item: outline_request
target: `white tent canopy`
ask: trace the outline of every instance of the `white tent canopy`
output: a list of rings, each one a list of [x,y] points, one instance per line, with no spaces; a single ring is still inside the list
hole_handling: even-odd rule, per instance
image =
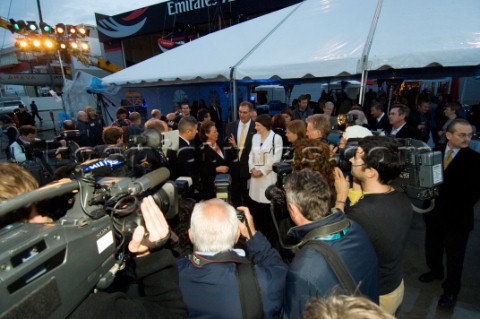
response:
[[[392,0],[384,0],[369,57],[369,70],[384,69],[388,67],[399,69],[406,68],[419,68],[439,65],[444,67],[461,66],[474,66],[480,64],[480,3],[476,0],[462,0],[458,1],[444,0],[427,1],[409,0],[396,1]]]
[[[334,0],[306,0],[298,4],[211,34],[102,79],[104,84],[153,86],[180,83],[225,81],[230,78],[230,70],[234,67],[233,80],[247,80],[315,78],[359,74],[363,72],[362,55],[368,53],[368,37],[378,2],[382,5],[366,65],[369,70],[381,70],[387,68],[422,68],[428,66],[480,66],[480,6],[477,0],[441,0],[429,1],[407,0]]]
[[[264,16],[231,27],[208,35],[156,56],[104,78],[102,83],[119,85],[128,84],[142,84],[147,85],[167,83],[177,83],[223,81],[228,81],[230,77],[230,68],[250,51],[258,43],[270,33],[272,29],[296,7],[291,6]]]

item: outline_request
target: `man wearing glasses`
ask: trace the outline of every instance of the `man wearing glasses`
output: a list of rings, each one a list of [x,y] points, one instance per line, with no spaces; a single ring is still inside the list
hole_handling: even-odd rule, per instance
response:
[[[395,189],[389,185],[390,181],[399,176],[404,164],[396,140],[388,137],[380,136],[369,136],[360,140],[354,156],[350,160],[352,166],[351,171],[352,177],[361,184],[363,195],[358,202],[349,207],[345,208],[349,185],[348,181],[338,168],[335,173],[337,196],[336,207],[345,211],[349,218],[359,223],[366,231],[374,247],[378,259],[379,273],[380,307],[385,311],[393,315],[402,302],[404,293],[403,275],[401,269],[403,253],[413,214],[410,201],[404,192]]]

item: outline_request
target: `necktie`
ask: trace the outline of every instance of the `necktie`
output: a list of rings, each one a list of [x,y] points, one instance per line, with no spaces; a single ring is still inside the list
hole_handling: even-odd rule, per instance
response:
[[[449,149],[451,150],[448,151],[443,163],[444,165],[444,170],[446,170],[448,166],[451,162],[453,158],[453,150]]]
[[[246,128],[246,124],[243,124],[243,125],[240,137],[239,146],[238,158],[240,159],[241,155],[243,151],[246,137],[247,130]]]

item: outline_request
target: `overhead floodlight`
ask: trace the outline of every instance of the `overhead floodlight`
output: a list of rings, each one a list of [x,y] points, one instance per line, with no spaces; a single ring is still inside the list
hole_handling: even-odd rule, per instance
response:
[[[16,41],[15,46],[21,49],[27,49],[30,45],[28,39],[24,38],[17,38]]]
[[[41,32],[44,34],[52,34],[54,31],[52,27],[48,24],[44,22],[41,22],[40,25]]]
[[[36,32],[38,30],[38,26],[36,22],[34,21],[26,21],[27,29],[32,32]]]
[[[68,28],[66,29],[69,35],[75,35],[77,31],[75,27],[76,26],[70,25],[65,26]]]
[[[56,25],[55,29],[55,33],[59,35],[64,35],[65,33],[65,29],[66,31],[65,25],[62,23],[60,23]]]
[[[53,39],[49,38],[45,38],[43,42],[45,49],[50,50],[54,49],[56,45],[56,43]]]
[[[90,32],[90,30],[84,25],[78,25],[76,26],[77,34],[84,37],[89,36]]]
[[[18,32],[25,31],[27,26],[25,22],[26,21],[21,20],[17,20],[11,19],[8,21],[10,21],[13,31],[11,32]]]
[[[90,47],[88,42],[86,41],[81,41],[80,44],[80,49],[84,51],[89,51]]]

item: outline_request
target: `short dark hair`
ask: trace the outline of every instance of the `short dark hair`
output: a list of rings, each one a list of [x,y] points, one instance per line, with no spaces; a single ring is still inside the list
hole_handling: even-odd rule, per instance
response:
[[[202,109],[199,109],[197,113],[197,117],[198,121],[203,122],[207,114],[210,114],[210,111],[209,110],[205,108],[200,108]]]
[[[178,124],[178,129],[180,133],[185,132],[189,129],[191,129],[196,126],[197,126],[197,120],[192,116],[188,116],[181,118]]]
[[[108,145],[111,144],[116,144],[118,139],[123,136],[124,132],[122,128],[121,127],[113,126],[108,126],[103,129],[102,136],[103,142]]]
[[[374,99],[371,103],[371,108],[375,108],[380,111],[383,112],[384,112],[384,108],[383,104],[375,100]]]
[[[471,123],[466,120],[462,118],[456,118],[448,125],[446,131],[452,133],[456,132],[455,131],[455,127],[458,125],[462,125],[471,126]]]
[[[455,113],[457,116],[460,110],[461,110],[462,106],[459,102],[448,102],[445,107],[450,109],[455,112]]]
[[[253,104],[251,102],[247,101],[244,101],[240,103],[239,106],[239,107],[242,106],[247,106],[251,112],[253,109]]]
[[[119,118],[117,117],[121,114],[127,114],[128,117],[129,112],[123,107],[118,107],[115,114],[116,114],[116,118]]]
[[[330,132],[330,124],[326,117],[325,117],[320,114],[314,114],[307,117],[306,121],[307,125],[309,122],[315,130],[319,130],[321,133],[323,138],[327,138],[327,137]]]
[[[405,160],[399,148],[398,142],[396,139],[384,136],[368,136],[359,140],[358,145],[364,151],[363,160],[365,165],[362,169],[373,168],[379,173],[379,182],[383,184],[387,184],[392,180],[398,177],[405,165]]]
[[[279,128],[285,130],[286,128],[286,122],[284,117],[280,114],[277,114],[273,116],[272,121],[272,127],[275,128]]]
[[[272,125],[272,121],[270,115],[266,114],[262,114],[258,116],[257,117],[255,121],[256,122],[257,122],[264,126],[267,130],[271,130]]]
[[[201,124],[199,132],[199,137],[202,142],[206,142],[207,141],[207,137],[206,134],[209,133],[211,128],[214,127],[215,127],[215,122],[211,121],[207,121],[207,122]]]
[[[404,104],[395,104],[389,109],[391,110],[395,108],[397,108],[400,115],[405,115],[405,118],[408,118],[410,111],[409,107]]]
[[[298,207],[304,217],[309,220],[312,221],[318,220],[331,214],[331,190],[325,178],[318,172],[313,171],[309,169],[302,169],[304,170],[294,172],[287,177],[284,187],[286,192],[287,203],[291,203]]]
[[[23,125],[18,129],[19,133],[19,135],[24,136],[26,136],[30,134],[36,134],[37,131],[35,127],[31,125]]]

